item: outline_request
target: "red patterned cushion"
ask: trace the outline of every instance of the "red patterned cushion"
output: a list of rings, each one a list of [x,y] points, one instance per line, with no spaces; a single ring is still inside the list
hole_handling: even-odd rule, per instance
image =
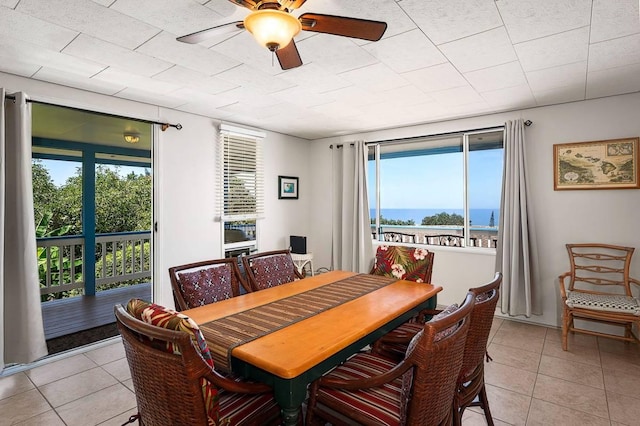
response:
[[[405,280],[419,282],[424,282],[430,280],[429,271],[431,267],[428,255],[428,250],[421,248],[398,246],[392,246],[380,245],[377,249],[373,274],[392,277]]]
[[[182,295],[189,308],[193,308],[233,297],[232,284],[233,274],[232,267],[228,264],[221,264],[219,265],[213,265],[191,272],[179,272],[177,276]]]
[[[159,305],[146,302],[139,299],[131,299],[127,306],[127,311],[136,318],[152,325],[172,330],[182,331],[188,333],[193,341],[200,350],[200,352],[205,362],[213,368],[213,360],[207,344],[198,326],[192,319],[185,315]],[[204,378],[201,381],[203,394],[209,418],[216,423],[219,418],[220,411],[218,390]],[[170,342],[166,342],[165,349],[168,353],[180,354],[180,350]]]
[[[321,387],[318,391],[318,401],[324,403],[329,406],[333,406],[337,403],[344,408],[345,413],[356,412],[371,419],[370,424],[399,425],[402,411],[403,378],[401,377],[392,382],[385,384],[380,387],[350,391]],[[396,365],[394,361],[370,353],[360,353],[332,371],[326,376],[344,379],[360,379],[379,375],[389,370]],[[403,381],[410,386],[411,381],[407,378]]]
[[[259,289],[264,289],[295,281],[297,277],[294,272],[295,267],[290,256],[286,255],[275,255],[253,259],[251,262],[251,269],[255,278],[256,283]]]

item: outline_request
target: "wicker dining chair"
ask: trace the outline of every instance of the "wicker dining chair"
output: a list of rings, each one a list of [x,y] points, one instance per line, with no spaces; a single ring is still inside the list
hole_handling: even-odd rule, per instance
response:
[[[295,280],[304,278],[295,266],[289,250],[279,250],[252,254],[241,257],[249,284],[253,291],[257,291],[295,281]]]
[[[484,377],[484,365],[487,354],[487,344],[499,296],[502,274],[498,272],[490,282],[482,286],[469,289],[469,293],[473,294],[475,298],[475,303],[470,316],[470,326],[464,351],[463,365],[457,380],[457,388],[452,407],[454,424],[459,426],[465,409],[470,406],[477,406],[483,409],[488,426],[493,426],[493,421],[486,393]],[[373,346],[373,352],[394,359],[399,359],[403,356],[410,341],[422,328],[418,323],[410,326],[404,325],[401,332],[391,333],[383,345]]]
[[[558,276],[563,309],[562,336],[562,347],[565,352],[568,348],[568,334],[578,332],[591,335],[621,340],[627,342],[640,342],[632,330],[634,324],[640,329],[640,303],[636,292],[635,297],[631,285],[636,289],[640,287],[640,281],[630,277],[630,266],[634,248],[607,244],[586,243],[582,244],[566,244],[570,262],[570,271]],[[575,318],[624,328],[622,335],[609,333],[604,329],[600,331],[576,327],[574,323]]]
[[[452,420],[452,403],[456,387],[456,380],[462,366],[464,347],[469,326],[469,316],[474,303],[474,297],[470,292],[462,305],[433,318],[412,341],[408,348],[404,359],[398,363],[379,355],[361,352],[311,384],[306,420],[306,425],[330,423],[334,424],[393,425],[411,425],[430,426],[450,424]]]
[[[271,388],[265,384],[244,382],[221,376],[214,368],[208,348],[197,325],[185,315],[134,298],[125,309],[121,304],[114,307],[117,326],[121,335],[131,375],[139,413],[131,418],[130,423],[136,420],[146,426],[163,425],[218,425],[222,424],[259,426],[270,424],[277,425],[281,423],[280,409],[274,399]]]
[[[240,295],[244,292],[250,292],[251,288],[246,283],[238,267],[237,258],[226,258],[198,262],[181,265],[169,268],[169,274],[177,310],[186,310]]]

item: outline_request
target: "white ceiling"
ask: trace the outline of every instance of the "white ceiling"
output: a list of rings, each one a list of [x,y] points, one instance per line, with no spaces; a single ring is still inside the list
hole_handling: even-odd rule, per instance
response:
[[[243,18],[250,11],[225,0],[0,0],[0,71],[216,118],[226,121],[311,139],[544,105],[548,105],[640,91],[640,31],[639,0],[308,0],[294,15],[310,12],[386,21],[389,27],[380,42],[370,42],[304,31],[295,38],[304,66],[283,72],[268,50],[259,46],[246,31],[216,37],[195,46],[175,41],[175,37]]]

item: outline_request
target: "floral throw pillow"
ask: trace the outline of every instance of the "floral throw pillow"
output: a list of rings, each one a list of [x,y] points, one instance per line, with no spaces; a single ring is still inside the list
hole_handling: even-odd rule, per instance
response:
[[[190,318],[183,314],[156,304],[151,303],[138,299],[131,299],[127,306],[127,311],[136,318],[152,325],[172,330],[181,331],[188,333],[193,341],[200,350],[200,352],[205,362],[213,368],[214,363],[210,351],[202,333],[197,324]],[[209,419],[211,419],[217,424],[219,417],[219,399],[218,390],[210,383],[206,379],[201,379],[202,390]],[[168,353],[180,354],[179,348],[170,342],[166,342],[165,349]]]
[[[428,250],[421,248],[398,246],[394,246],[380,245],[377,249],[373,274],[397,278],[410,281],[421,282],[430,281],[432,266]]]

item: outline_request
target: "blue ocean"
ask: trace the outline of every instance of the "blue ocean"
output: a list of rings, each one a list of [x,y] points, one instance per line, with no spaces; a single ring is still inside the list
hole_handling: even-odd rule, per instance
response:
[[[421,225],[423,217],[432,216],[444,212],[451,214],[457,214],[463,216],[463,209],[389,209],[381,208],[381,214],[385,219],[408,220],[413,219],[416,225]],[[494,226],[498,226],[499,222],[499,208],[492,209],[469,209],[471,224],[473,226],[489,226],[492,212],[494,216]],[[371,218],[375,217],[375,209],[370,209]]]

